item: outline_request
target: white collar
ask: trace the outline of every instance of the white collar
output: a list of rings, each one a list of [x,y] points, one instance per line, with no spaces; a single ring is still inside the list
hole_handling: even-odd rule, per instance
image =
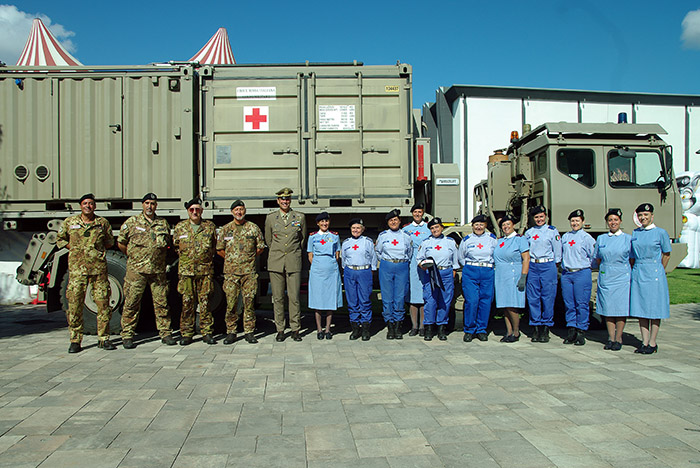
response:
[[[423,221],[422,220],[420,224],[419,222],[419,224],[414,221],[412,221],[411,225],[418,227],[422,226],[426,223]]]
[[[518,232],[514,231],[512,233],[507,236],[504,237],[507,239],[509,239],[514,237],[518,234],[516,233]]]
[[[610,232],[608,232],[608,235],[611,236],[619,236],[623,234],[624,233],[620,230],[618,230],[618,231],[614,233]]]
[[[651,224],[645,228],[643,229],[647,230],[650,230],[656,228],[655,224],[653,223]]]

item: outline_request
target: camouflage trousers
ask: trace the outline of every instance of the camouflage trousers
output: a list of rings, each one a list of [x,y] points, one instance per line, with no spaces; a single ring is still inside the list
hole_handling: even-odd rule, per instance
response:
[[[70,342],[81,343],[83,334],[83,312],[86,293],[89,284],[92,286],[91,293],[92,298],[98,308],[97,317],[97,327],[98,339],[101,341],[109,338],[109,323],[112,313],[109,303],[110,293],[110,289],[107,276],[106,272],[96,275],[87,275],[69,274],[69,281],[66,293],[68,304],[68,309],[66,313],[70,335]]]
[[[180,276],[178,284],[178,291],[182,296],[182,309],[180,319],[180,332],[183,337],[193,337],[195,333],[195,323],[196,307],[199,303],[200,327],[202,335],[211,335],[213,332],[213,317],[209,309],[208,304],[209,294],[212,289],[212,277],[209,275],[198,275],[196,276]]]
[[[153,302],[156,326],[161,337],[169,336],[171,333],[170,327],[171,323],[167,304],[168,284],[165,273],[149,274],[136,273],[128,269],[125,276],[124,289],[125,300],[121,320],[122,331],[121,335],[123,339],[130,339],[134,337],[140,311],[142,296],[147,286],[150,286]]]
[[[243,308],[243,321],[244,333],[250,333],[254,332],[256,319],[254,307],[254,300],[257,289],[257,282],[258,276],[256,272],[251,274],[241,275],[230,274],[225,276],[223,288],[227,299],[227,309],[225,318],[227,333],[236,333],[237,324],[239,315],[238,310],[238,303],[239,295],[242,296]]]

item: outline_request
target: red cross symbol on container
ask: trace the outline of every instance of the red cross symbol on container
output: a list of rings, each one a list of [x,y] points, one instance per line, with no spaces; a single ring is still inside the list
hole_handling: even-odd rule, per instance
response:
[[[533,240],[537,240],[539,239],[539,235],[537,233],[534,237],[533,235]]]
[[[477,246],[477,248],[482,249],[483,247],[483,246],[480,242]]]
[[[439,249],[440,251],[442,247],[439,245],[438,245],[434,248],[439,251]]]
[[[567,243],[570,245],[571,246],[575,245],[575,241],[573,239]]]
[[[352,249],[356,251],[359,247],[356,243],[355,245],[353,245]]]
[[[269,106],[244,106],[243,111],[244,118],[243,129],[245,131],[269,131]]]
[[[398,245],[399,242],[395,239],[391,241],[391,244],[395,246]]]
[[[267,116],[260,114],[260,108],[253,108],[252,115],[246,115],[245,118],[246,122],[251,122],[253,126],[253,129],[260,130],[260,122],[267,122]]]

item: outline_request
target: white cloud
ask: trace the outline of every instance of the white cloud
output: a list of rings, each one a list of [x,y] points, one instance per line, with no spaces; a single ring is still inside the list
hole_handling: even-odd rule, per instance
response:
[[[682,22],[682,29],[681,40],[683,41],[683,45],[688,48],[700,48],[700,9],[698,10],[694,10],[687,13]]]
[[[28,39],[32,24],[33,18],[40,18],[44,24],[64,47],[71,53],[75,52],[77,46],[69,39],[76,34],[66,29],[63,25],[52,23],[51,19],[45,15],[41,14],[34,14],[21,11],[14,5],[0,5],[0,60],[11,66],[16,63]]]

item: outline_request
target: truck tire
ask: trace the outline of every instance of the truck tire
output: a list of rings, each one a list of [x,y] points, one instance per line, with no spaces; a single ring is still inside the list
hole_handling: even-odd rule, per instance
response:
[[[110,287],[110,306],[112,310],[112,316],[110,322],[110,334],[118,334],[121,330],[121,314],[124,301],[124,292],[123,287],[126,270],[126,256],[122,253],[117,251],[109,250],[106,256],[108,275],[108,280]],[[83,333],[89,335],[97,333],[97,307],[92,299],[91,292],[92,287],[88,286],[85,299],[85,305],[83,309]],[[64,311],[68,311],[68,301],[66,295],[69,278],[68,271],[62,278],[60,290],[61,294],[61,302]]]

